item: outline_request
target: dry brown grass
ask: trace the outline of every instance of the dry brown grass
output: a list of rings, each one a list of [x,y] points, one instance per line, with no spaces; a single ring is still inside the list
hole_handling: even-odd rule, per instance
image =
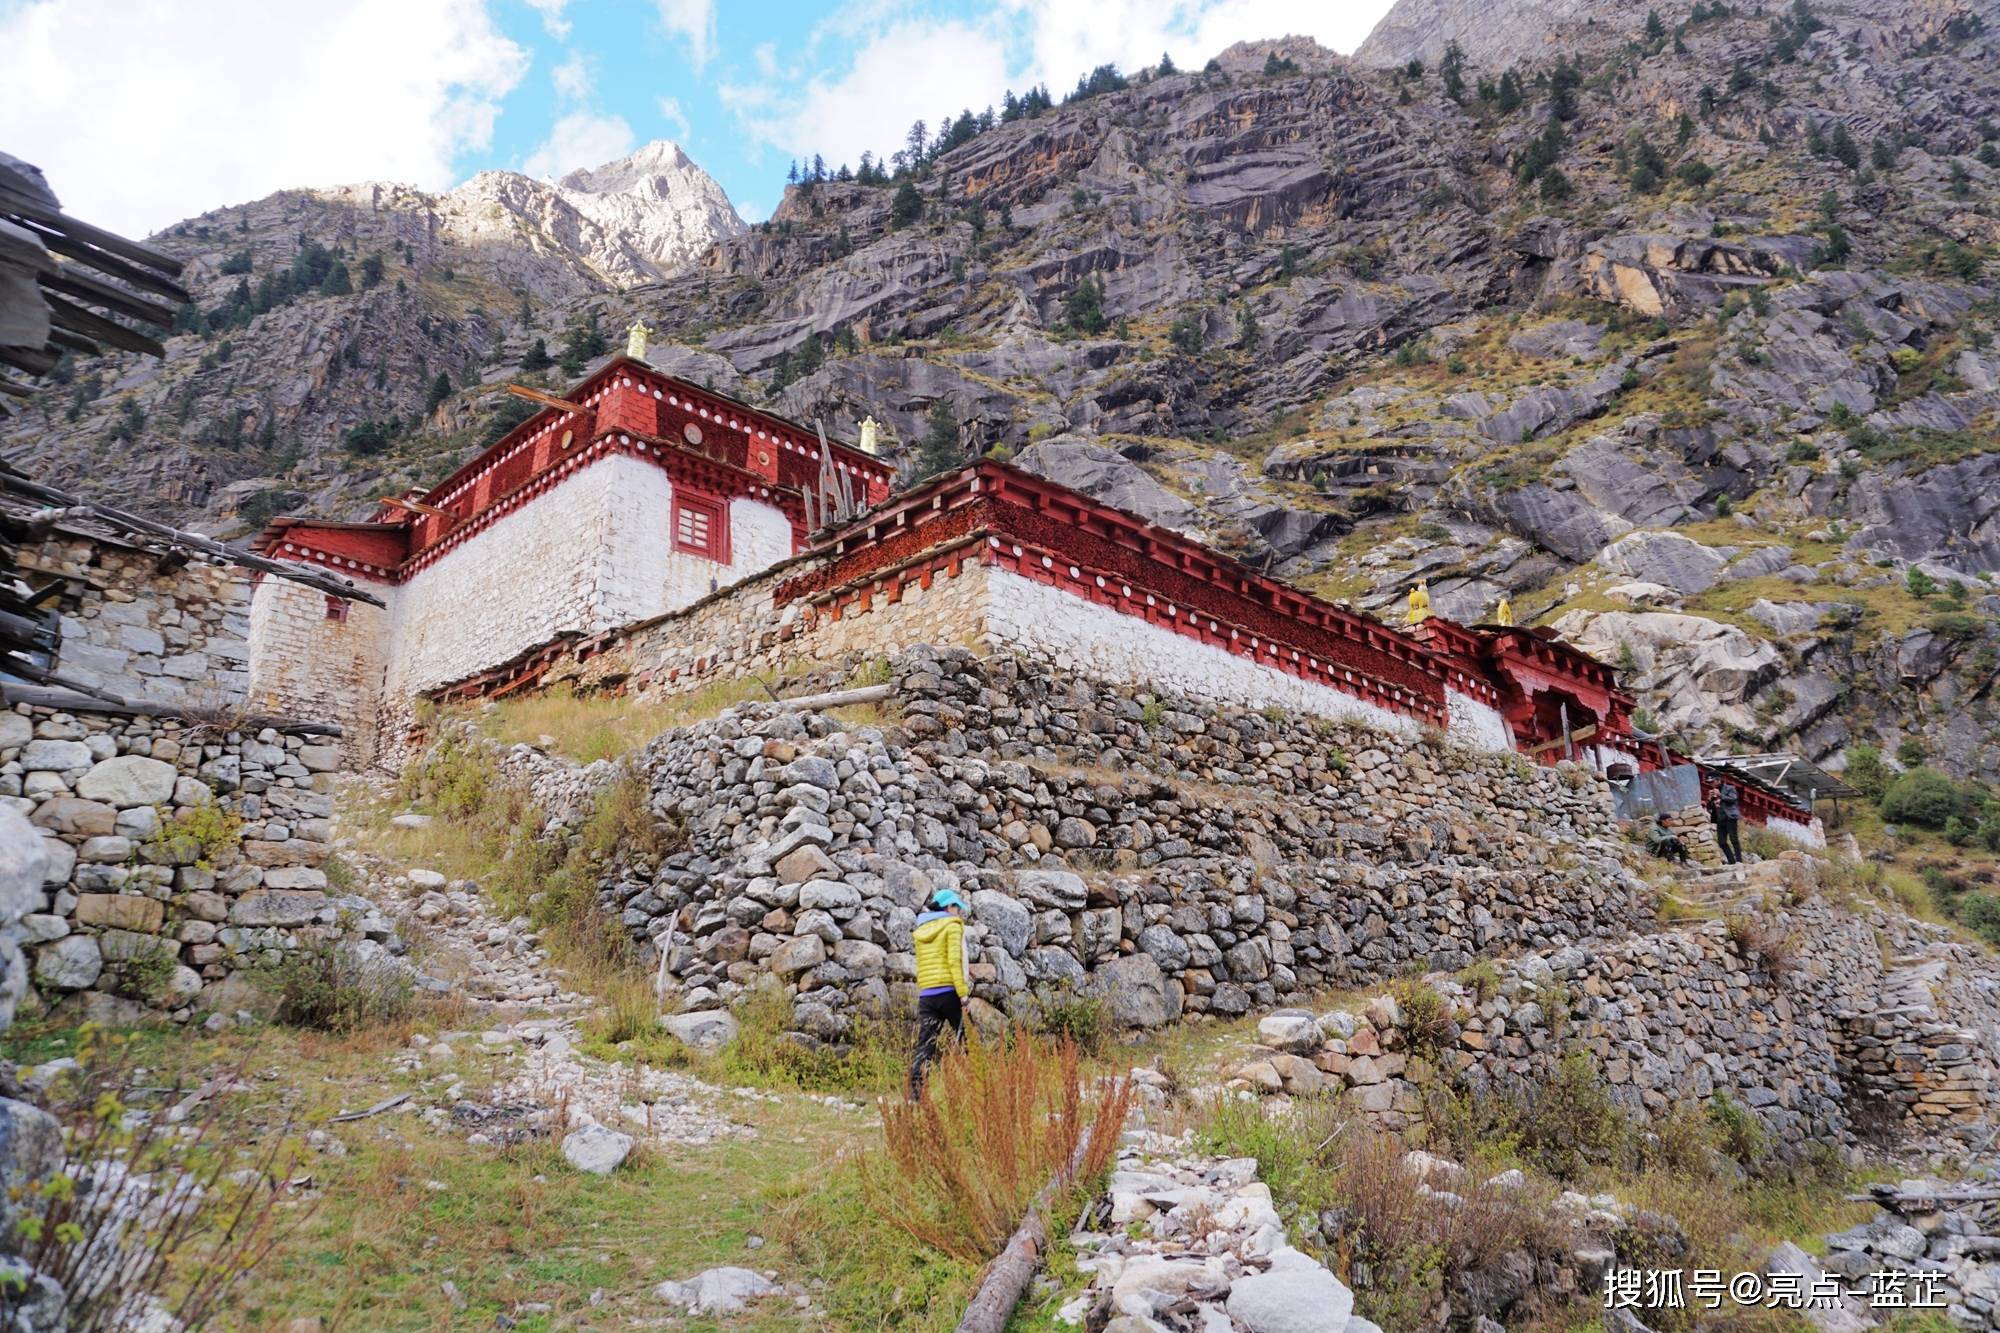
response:
[[[1019,1038],[999,1044],[978,1043],[947,1055],[933,1070],[919,1100],[882,1102],[884,1150],[864,1179],[871,1202],[891,1223],[930,1247],[957,1258],[978,1262],[996,1254],[1045,1185],[1095,1179],[1105,1171],[1116,1149],[1132,1096],[1129,1079],[1107,1080],[1090,1090],[1074,1043]]]
[[[739,676],[662,700],[623,694],[576,694],[567,686],[501,700],[491,712],[477,711],[472,714],[481,730],[504,744],[525,743],[541,746],[546,736],[550,752],[584,763],[618,758],[647,743],[662,732],[709,718],[731,705],[771,697],[755,678]]]

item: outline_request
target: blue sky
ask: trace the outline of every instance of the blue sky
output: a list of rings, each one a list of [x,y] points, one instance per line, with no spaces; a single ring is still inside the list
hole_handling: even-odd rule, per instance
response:
[[[72,213],[129,234],[144,234],[183,217],[288,188],[383,179],[443,190],[488,166],[549,176],[612,159],[658,137],[675,140],[720,182],[748,220],[764,218],[779,199],[788,161],[820,151],[833,164],[895,149],[911,121],[998,102],[1003,91],[1045,81],[1058,96],[1096,63],[1136,68],[1168,52],[1178,64],[1198,64],[1234,40],[1299,33],[1349,52],[1388,7],[1389,0],[847,0],[320,0],[272,5],[266,0],[0,0],[0,86],[12,90],[3,150],[40,165]]]

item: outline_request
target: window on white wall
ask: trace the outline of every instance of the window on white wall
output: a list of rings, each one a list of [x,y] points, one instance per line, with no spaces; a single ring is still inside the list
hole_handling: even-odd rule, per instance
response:
[[[675,549],[726,564],[729,559],[729,535],[726,509],[721,499],[687,494],[677,490],[674,497],[672,518]]]

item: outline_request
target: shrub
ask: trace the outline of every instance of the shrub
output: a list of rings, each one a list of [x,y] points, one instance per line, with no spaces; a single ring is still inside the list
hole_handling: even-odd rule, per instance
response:
[[[1390,991],[1400,1012],[1404,1040],[1411,1055],[1426,1058],[1434,1058],[1457,1040],[1458,1028],[1450,1005],[1434,987],[1418,980],[1402,980],[1391,986]]]
[[[1721,1150],[1746,1168],[1756,1166],[1767,1154],[1769,1146],[1764,1126],[1752,1110],[1735,1100],[1725,1091],[1717,1091],[1708,1104],[1707,1113],[1719,1136]]]
[[[1727,922],[1730,941],[1743,956],[1755,958],[1770,977],[1783,977],[1798,960],[1798,937],[1780,921],[1747,913],[1736,913]]]
[[[238,814],[225,808],[219,801],[209,801],[170,813],[162,809],[159,825],[144,845],[163,861],[175,862],[190,854],[195,858],[193,864],[202,869],[213,869],[217,860],[238,850],[245,822]]]
[[[1040,1032],[1056,1040],[1073,1042],[1084,1054],[1095,1056],[1102,1052],[1113,1032],[1111,1018],[1102,998],[1064,987],[1041,997]]]
[[[1132,1096],[1130,1080],[1109,1081],[1088,1089],[1074,1042],[1049,1043],[1024,1037],[998,1044],[979,1043],[951,1052],[933,1069],[918,1100],[882,1102],[883,1155],[864,1179],[873,1204],[891,1223],[929,1246],[958,1258],[978,1262],[994,1256],[1040,1192],[1053,1181],[1091,1181],[1102,1175],[1116,1152]]]
[[[278,997],[276,1020],[291,1026],[341,1033],[406,1021],[415,1010],[415,993],[411,976],[402,966],[386,958],[367,958],[354,949],[330,940],[316,940],[299,947],[271,970],[270,983]]]
[[[261,1144],[225,1122],[231,1103],[222,1096],[193,1102],[178,1086],[147,1108],[127,1104],[129,1089],[153,1081],[135,1064],[130,1045],[84,1027],[76,1067],[51,1086],[46,1101],[61,1142],[46,1142],[33,1125],[21,1131],[24,1148],[50,1151],[50,1170],[32,1176],[24,1165],[11,1202],[17,1233],[9,1245],[32,1269],[59,1284],[64,1295],[55,1323],[35,1317],[33,1326],[96,1330],[163,1326],[208,1327],[239,1282],[289,1230],[305,1222],[312,1207],[287,1204],[288,1221],[281,1228],[278,1205],[295,1171],[279,1156],[289,1140],[290,1125],[261,1127]],[[0,1280],[0,1315],[10,1327],[29,1325],[29,1309],[48,1294],[44,1286]]]
[[[1917,766],[1899,775],[1887,787],[1882,797],[1880,809],[1883,819],[1892,823],[1904,823],[1941,830],[1954,815],[1970,820],[1979,817],[1977,796],[1939,771],[1926,766]]]
[[[1576,1180],[1594,1167],[1624,1165],[1632,1156],[1637,1142],[1633,1123],[1612,1100],[1595,1060],[1586,1051],[1572,1049],[1541,1077],[1502,1079],[1478,1094],[1434,1092],[1425,1114],[1463,1158],[1496,1144],[1512,1149],[1525,1162],[1561,1180]]]

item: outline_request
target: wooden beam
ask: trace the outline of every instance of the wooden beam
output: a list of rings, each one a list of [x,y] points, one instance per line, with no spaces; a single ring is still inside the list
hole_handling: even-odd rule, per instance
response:
[[[81,271],[79,265],[63,265],[53,274],[45,272],[37,277],[41,285],[96,304],[126,317],[170,327],[176,314],[173,307],[143,299]]]
[[[583,410],[583,405],[571,401],[532,387],[509,382],[504,388],[507,393],[539,404],[543,406],[568,413],[573,413]]]
[[[82,242],[69,234],[37,222],[35,230],[48,249],[134,286],[180,302],[188,301],[192,298],[185,289],[156,270],[131,263]]]
[[[416,514],[435,516],[449,519],[455,516],[450,511],[433,505],[404,499],[398,496],[383,496],[378,502]]]
[[[52,321],[60,327],[122,349],[164,357],[164,347],[159,341],[59,296],[44,292]]]

